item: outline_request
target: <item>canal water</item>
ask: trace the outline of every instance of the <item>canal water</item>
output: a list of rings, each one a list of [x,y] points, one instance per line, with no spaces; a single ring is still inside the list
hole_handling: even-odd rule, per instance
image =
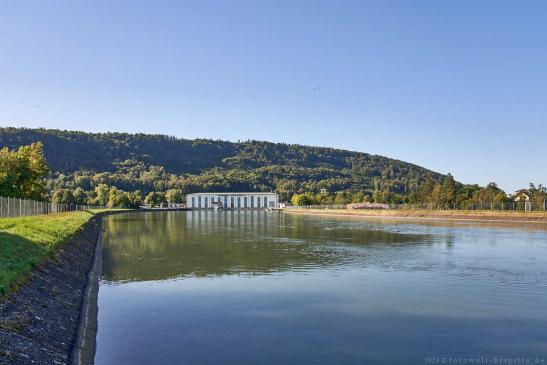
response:
[[[103,238],[103,268],[100,288],[96,364],[391,364],[492,363],[522,359],[547,365],[547,230],[539,226],[518,226],[439,222],[386,221],[294,215],[272,212],[161,212],[113,215],[105,218]]]

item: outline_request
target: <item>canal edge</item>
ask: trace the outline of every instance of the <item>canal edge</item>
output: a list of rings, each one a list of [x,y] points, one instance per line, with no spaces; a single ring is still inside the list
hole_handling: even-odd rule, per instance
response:
[[[102,238],[103,216],[100,216],[98,230],[95,245],[93,262],[87,276],[87,280],[82,299],[80,310],[79,323],[77,328],[76,337],[73,349],[70,356],[70,363],[77,365],[87,365],[94,364],[94,360],[96,349],[96,336],[98,328],[98,298],[99,280],[102,268]]]

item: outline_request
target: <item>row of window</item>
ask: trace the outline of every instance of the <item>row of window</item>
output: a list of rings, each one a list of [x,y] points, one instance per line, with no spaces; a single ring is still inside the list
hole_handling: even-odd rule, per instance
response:
[[[261,198],[260,196],[238,197],[231,196],[229,199],[228,196],[220,196],[215,199],[215,197],[211,197],[209,206],[209,197],[198,196],[196,200],[196,196],[191,198],[191,207],[204,208],[212,208],[215,204],[228,209],[233,208],[255,208],[268,207],[268,198],[265,196]]]

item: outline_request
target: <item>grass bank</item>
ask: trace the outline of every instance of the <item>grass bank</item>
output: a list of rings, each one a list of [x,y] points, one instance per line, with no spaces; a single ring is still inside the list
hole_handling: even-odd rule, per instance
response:
[[[56,251],[67,239],[75,234],[94,216],[99,213],[109,212],[107,210],[96,210],[92,211],[75,211],[46,215],[11,218],[0,218],[0,296],[5,294],[30,274],[31,271],[42,263]]]
[[[427,219],[467,220],[481,221],[518,222],[543,223],[547,223],[547,212],[527,212],[505,211],[471,211],[443,210],[355,210],[333,209],[318,209],[293,208],[284,210],[287,213],[338,216],[372,217],[381,218],[404,218]]]

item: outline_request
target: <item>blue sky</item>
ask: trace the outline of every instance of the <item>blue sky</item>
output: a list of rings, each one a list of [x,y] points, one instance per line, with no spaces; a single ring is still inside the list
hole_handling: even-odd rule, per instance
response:
[[[200,137],[233,140],[255,139],[345,148],[401,159],[444,173],[451,172],[460,182],[485,184],[492,180],[508,191],[527,186],[530,181],[547,184],[545,143],[547,139],[547,1],[202,1],[0,1],[0,125],[103,131],[159,133],[186,138]]]

